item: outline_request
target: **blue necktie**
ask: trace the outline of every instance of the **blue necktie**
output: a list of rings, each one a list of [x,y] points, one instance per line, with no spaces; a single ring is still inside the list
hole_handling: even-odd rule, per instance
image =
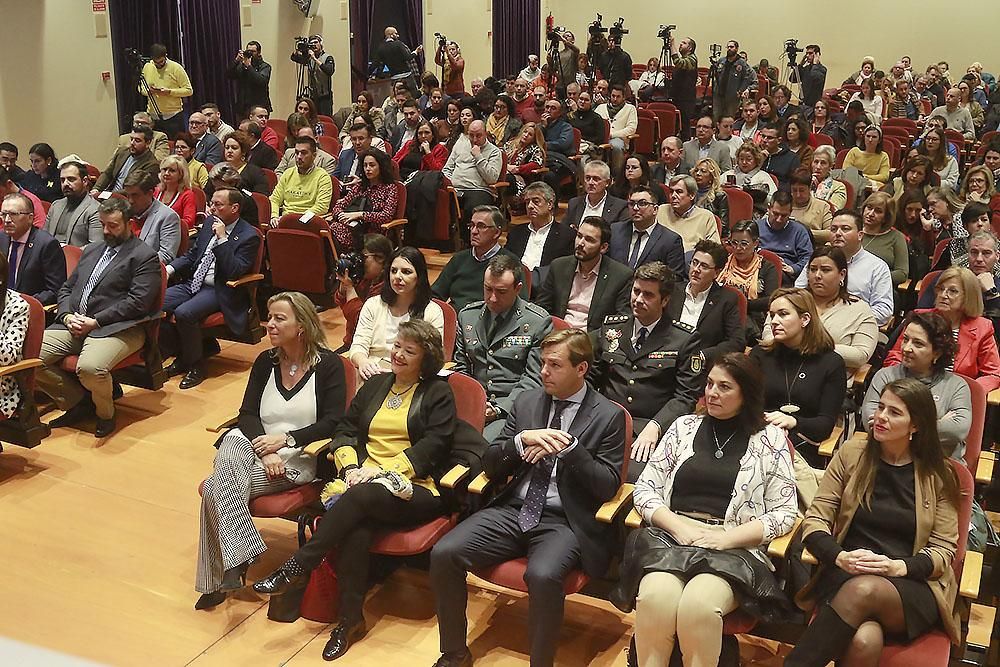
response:
[[[532,529],[538,525],[546,503],[548,487],[557,456],[553,454],[545,457],[535,464],[524,500],[518,516],[519,527],[525,532]],[[555,409],[548,428],[562,430],[561,421],[561,415],[570,402],[557,399],[554,403]]]
[[[644,230],[635,232],[636,239],[628,260],[628,263],[631,268],[635,269],[638,261],[642,241],[647,232]]]
[[[9,264],[8,286],[11,290],[16,288],[16,275],[18,258],[21,242],[11,240],[10,256],[8,260]]]
[[[211,266],[213,265],[215,257],[213,251],[218,241],[218,236],[214,235],[206,249],[200,262],[191,280],[191,292],[193,293],[200,290]]]

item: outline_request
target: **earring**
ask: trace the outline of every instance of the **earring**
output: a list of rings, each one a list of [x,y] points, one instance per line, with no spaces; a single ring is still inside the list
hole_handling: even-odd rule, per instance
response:
[[[842,287],[844,286],[844,282],[842,279],[839,283],[839,286]]]

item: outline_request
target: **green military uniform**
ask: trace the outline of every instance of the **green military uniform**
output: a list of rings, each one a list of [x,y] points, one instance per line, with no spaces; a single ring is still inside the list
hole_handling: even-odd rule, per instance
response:
[[[661,434],[680,416],[692,412],[703,390],[704,382],[704,359],[699,353],[700,337],[693,327],[668,317],[664,314],[646,338],[639,351],[633,347],[634,315],[612,315],[605,318],[603,325],[594,335],[595,364],[591,374],[591,382],[603,395],[625,407],[633,418],[633,431],[637,436],[651,419],[659,424]],[[634,480],[643,466],[634,460],[630,462],[629,477]]]
[[[454,369],[475,378],[486,390],[487,399],[499,412],[498,418],[487,424],[483,436],[490,443],[501,431],[508,413],[519,392],[540,386],[540,342],[552,329],[551,317],[544,309],[518,297],[509,311],[495,317],[481,300],[469,304],[458,313],[458,327],[454,357]]]

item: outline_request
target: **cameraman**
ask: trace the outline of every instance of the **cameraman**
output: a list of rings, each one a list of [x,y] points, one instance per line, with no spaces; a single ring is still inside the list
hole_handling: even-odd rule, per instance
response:
[[[821,62],[821,51],[819,45],[811,44],[805,47],[804,63],[800,67],[802,79],[802,103],[805,108],[811,110],[816,103],[822,96],[828,69]],[[793,84],[798,82],[794,67],[790,73],[789,79]]]
[[[741,99],[746,99],[757,87],[757,78],[752,69],[744,59],[739,56],[739,45],[737,41],[731,39],[727,44],[725,57],[714,64],[713,99],[713,118],[717,122],[724,116],[731,116],[735,118]]]
[[[614,32],[613,26],[608,39],[608,48],[600,57],[597,63],[600,70],[608,82],[609,86],[617,84],[627,87],[628,83],[633,77],[631,55],[622,49],[621,44],[622,34]]]
[[[563,87],[576,82],[580,49],[575,44],[575,35],[567,30],[558,35],[563,46],[558,55],[558,62],[553,62],[552,58],[548,58],[549,70],[556,75],[558,84]]]
[[[457,42],[439,39],[439,45],[435,57],[436,65],[444,67],[444,78],[442,85],[446,94],[451,97],[463,97],[465,93],[464,81],[463,77],[465,62]]]
[[[265,62],[261,56],[261,44],[256,41],[249,41],[245,50],[237,52],[227,72],[227,77],[237,82],[236,109],[239,118],[245,118],[251,106],[263,106],[269,111],[273,111],[269,95],[269,81],[271,74],[271,65]]]
[[[681,114],[681,126],[679,130],[680,137],[686,141],[691,137],[691,120],[694,115],[696,104],[696,91],[698,79],[698,62],[696,52],[696,41],[689,37],[685,37],[678,42],[672,34],[668,43],[674,70],[672,81],[672,92],[673,102]]]
[[[148,86],[148,91],[141,85],[138,91],[149,98],[147,110],[155,122],[154,129],[164,132],[171,140],[176,134],[185,130],[182,98],[193,96],[193,90],[189,77],[182,65],[167,58],[167,48],[161,44],[153,44],[150,49],[151,60],[142,66],[142,74]]]
[[[309,37],[306,51],[297,47],[290,56],[291,60],[306,67],[308,72],[308,80],[309,96],[316,105],[318,114],[329,116],[333,115],[332,77],[335,71],[335,62],[333,56],[324,52],[322,37],[317,34]]]

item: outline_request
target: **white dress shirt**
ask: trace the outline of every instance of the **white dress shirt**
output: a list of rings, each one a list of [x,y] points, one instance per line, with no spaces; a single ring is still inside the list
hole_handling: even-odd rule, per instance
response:
[[[591,206],[589,202],[589,197],[585,196],[584,200],[585,202],[585,208],[581,220],[590,217],[602,217],[608,194],[606,190],[604,195],[600,201],[595,206]]]
[[[524,252],[521,259],[522,263],[530,270],[536,269],[540,264],[545,243],[554,221],[553,217],[547,224],[536,230],[529,222],[529,235]]]
[[[707,301],[707,296],[710,290],[709,288],[696,295],[692,294],[689,283],[685,290],[685,299],[680,317],[680,321],[692,327],[697,327],[701,315]]]

